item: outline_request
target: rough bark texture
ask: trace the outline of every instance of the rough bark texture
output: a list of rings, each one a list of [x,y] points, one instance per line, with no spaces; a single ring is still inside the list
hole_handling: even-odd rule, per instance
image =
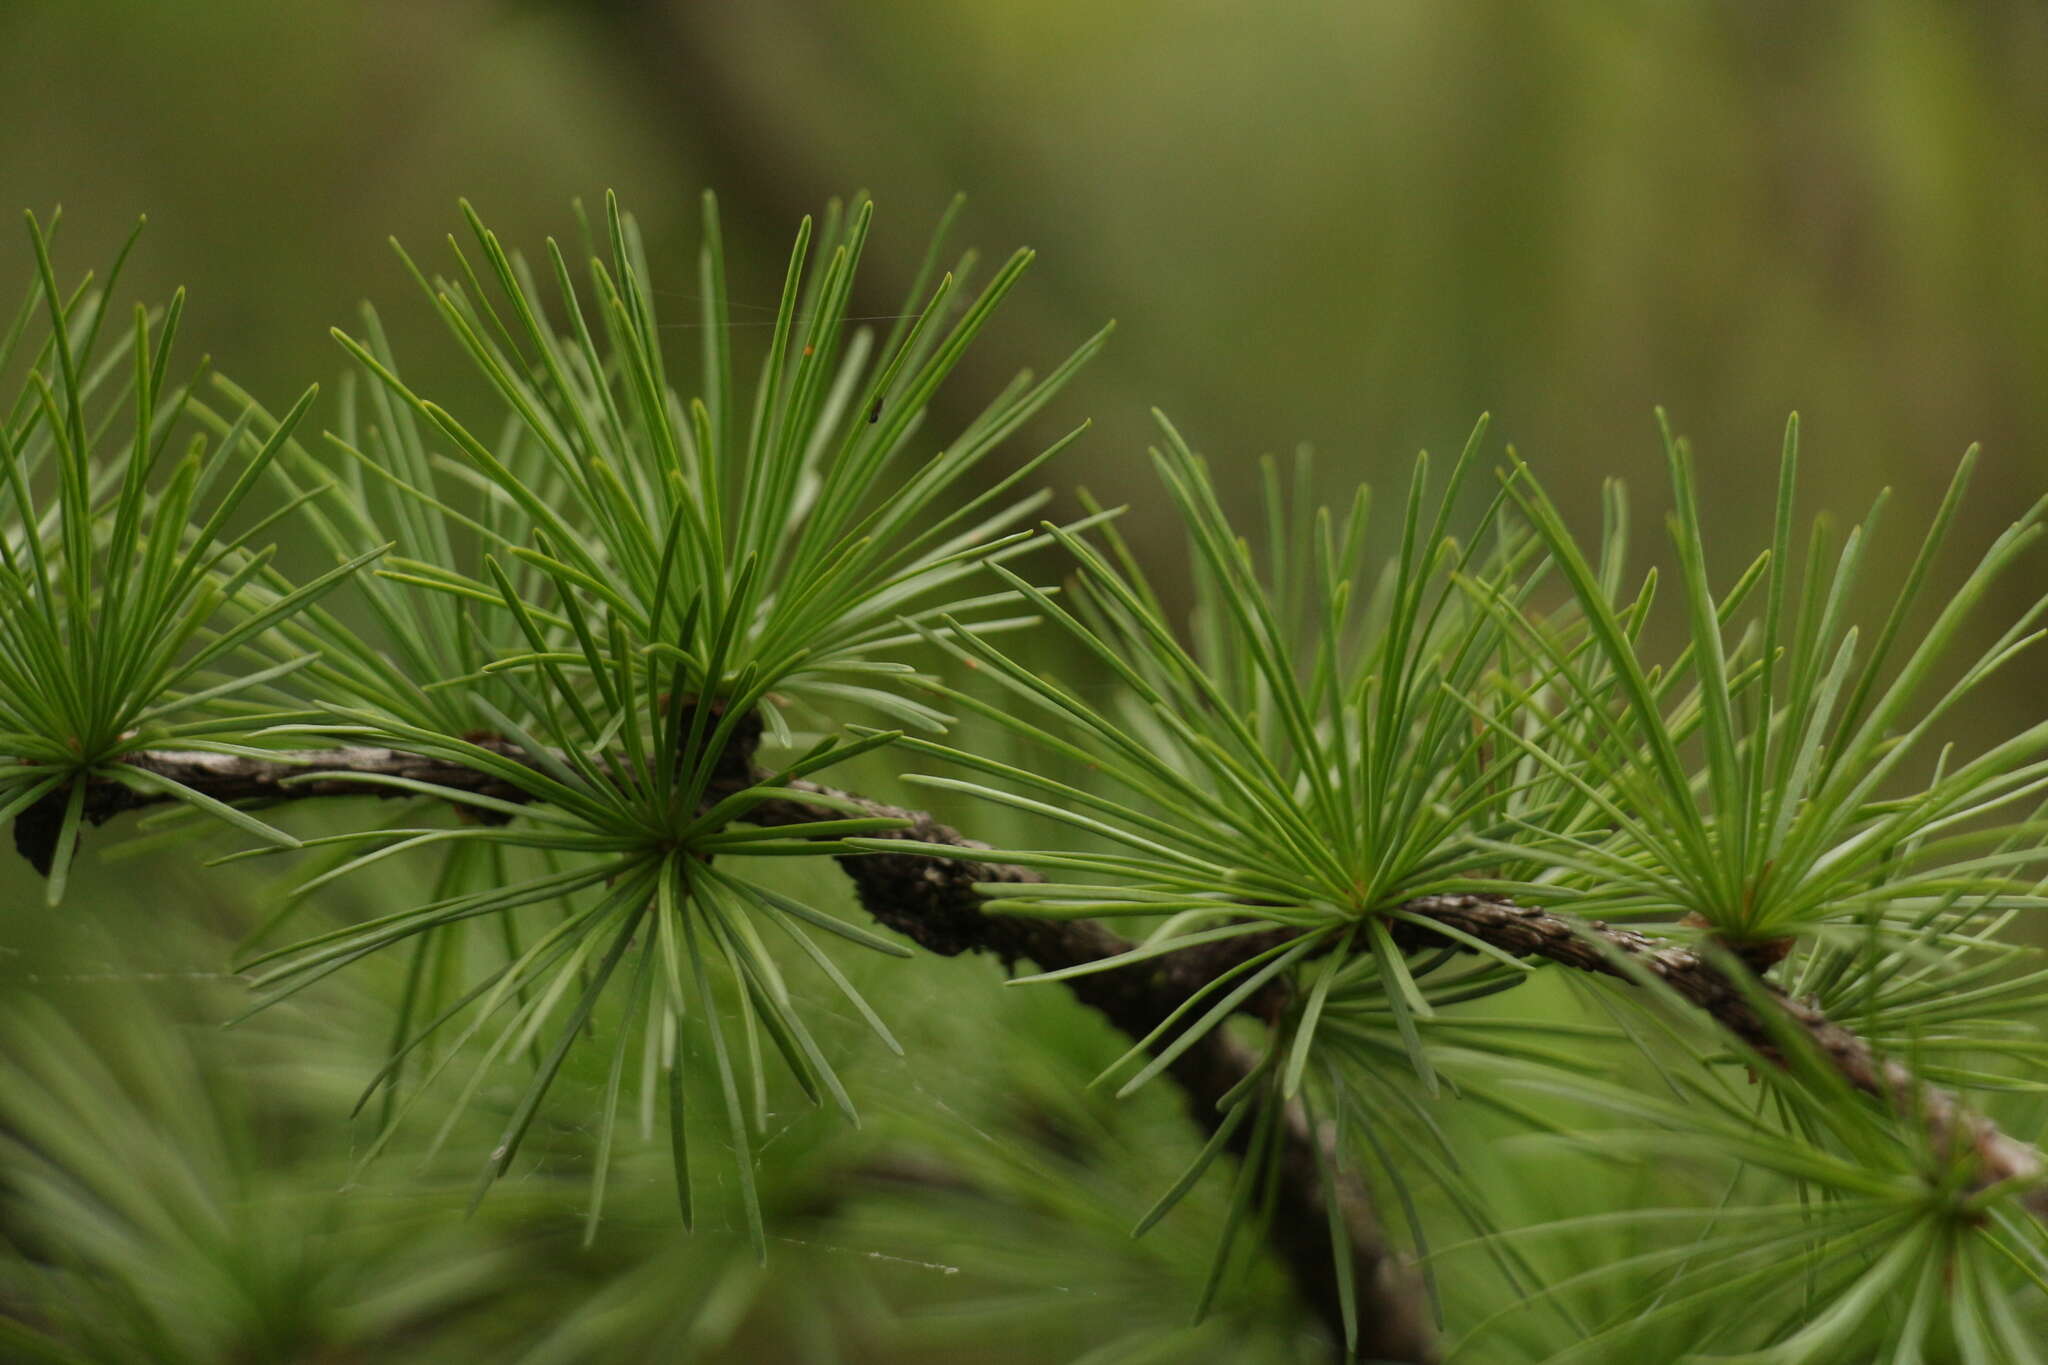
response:
[[[127,756],[124,765],[171,780],[225,802],[262,801],[328,796],[404,796],[407,791],[352,779],[364,775],[400,777],[522,804],[531,799],[524,790],[459,765],[387,748],[355,746],[279,754],[267,760],[203,751],[148,751]],[[13,835],[17,851],[42,875],[48,876],[70,788],[66,785],[16,818]],[[172,801],[174,797],[161,791],[139,789],[111,779],[89,780],[82,815],[96,827],[120,814]],[[488,737],[480,744],[506,756],[517,756],[516,747]],[[314,774],[347,773],[351,778],[322,781]]]
[[[1411,1271],[1385,1243],[1366,1190],[1346,1175],[1334,1191],[1325,1191],[1316,1135],[1299,1105],[1289,1105],[1268,1237],[1307,1302],[1341,1342],[1343,1331],[1341,1289],[1329,1234],[1326,1197],[1334,1195],[1349,1244],[1359,1321],[1358,1351],[1365,1359],[1420,1362],[1436,1359],[1422,1295]],[[859,901],[873,918],[941,956],[983,951],[1011,964],[1023,958],[1048,971],[1091,963],[1128,951],[1134,945],[1096,923],[987,914],[976,883],[1037,881],[1034,870],[970,858],[940,859],[921,854],[860,854],[837,858],[853,882]],[[1067,978],[1063,983],[1077,1000],[1095,1009],[1133,1040],[1148,1037],[1209,977],[1194,978],[1171,955],[1131,968]],[[1209,1032],[1168,1064],[1197,1125],[1212,1132],[1224,1117],[1218,1102],[1245,1077],[1257,1059],[1220,1029]],[[887,806],[814,784],[796,783],[795,787],[858,801],[876,814],[907,820],[908,826],[884,837],[955,846],[968,854],[985,847],[919,811]],[[753,811],[749,820],[769,826],[830,818],[830,809],[778,800]],[[1251,1141],[1252,1124],[1239,1124],[1227,1144],[1240,1159]],[[1177,1036],[1169,1032],[1154,1045],[1163,1048]]]
[[[1766,1056],[1778,1056],[1783,1030],[1799,1032],[1854,1088],[1884,1100],[1899,1114],[1920,1120],[1941,1149],[1969,1148],[1978,1158],[1978,1188],[2008,1180],[2035,1181],[2045,1173],[2039,1150],[2002,1132],[1992,1121],[1965,1108],[1954,1094],[1924,1083],[1899,1061],[1879,1056],[1866,1040],[1766,979],[1740,983],[1698,951],[1596,921],[1579,921],[1547,911],[1479,897],[1428,897],[1405,908],[1480,938],[1507,951],[1625,980],[1641,971],[1713,1017],[1727,1031]],[[2048,1220],[2048,1184],[2029,1191],[2024,1200],[2035,1216]],[[1775,1021],[1756,1006],[1760,998],[1779,1016]]]
[[[1923,1125],[1937,1145],[1974,1152],[1981,1185],[2040,1180],[2048,1169],[2037,1149],[2012,1137],[1824,1014],[1741,964],[1741,980],[1700,951],[1629,930],[1481,895],[1421,897],[1402,909],[1505,951],[1633,983],[1653,980],[1711,1017],[1732,1036],[1768,1058],[1779,1056],[1787,1034],[1799,1034],[1853,1086]],[[1032,870],[979,859],[984,846],[921,813],[799,781],[792,789],[856,802],[874,814],[908,822],[891,837],[961,849],[960,858],[871,852],[837,858],[870,916],[938,955],[985,952],[1008,964],[1028,959],[1047,971],[1099,961],[1129,950],[1130,943],[1097,923],[988,914],[976,884],[1037,880]],[[393,775],[518,802],[525,793],[467,768],[388,749],[352,747],[278,755],[268,760],[183,751],[139,753],[125,761],[225,800],[258,802],[321,796],[393,794],[372,784],[304,777],[322,772]],[[1351,1246],[1363,1358],[1417,1362],[1436,1358],[1409,1268],[1386,1246],[1364,1189],[1346,1183],[1333,1193]],[[1149,1036],[1196,989],[1292,931],[1277,930],[1064,981],[1067,990],[1133,1039]],[[1343,1330],[1316,1135],[1298,1109],[1289,1115],[1270,1236],[1305,1299],[1334,1334]],[[1253,1059],[1218,1029],[1171,1064],[1196,1122],[1212,1131],[1220,1119],[1216,1102],[1245,1076]],[[61,791],[17,819],[16,848],[46,870],[63,808]],[[90,780],[84,810],[93,824],[169,798],[96,777]],[[754,808],[750,822],[786,826],[838,817],[831,808],[783,797]],[[720,789],[747,783],[756,731],[741,735],[717,779]],[[2048,1182],[2025,1195],[2029,1210],[2048,1220]],[[1269,993],[1247,999],[1242,1009],[1268,1019],[1277,1002]],[[1251,1125],[1233,1134],[1233,1148],[1242,1156]],[[510,758],[519,752],[497,740],[485,743]],[[1427,931],[1405,927],[1406,947]]]

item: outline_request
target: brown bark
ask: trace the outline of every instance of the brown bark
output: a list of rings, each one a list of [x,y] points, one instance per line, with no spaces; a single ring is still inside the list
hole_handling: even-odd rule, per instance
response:
[[[865,854],[839,857],[869,915],[939,956],[985,952],[1008,964],[1028,959],[1047,971],[1090,963],[1127,952],[1132,945],[1100,925],[985,914],[976,883],[1037,880],[1031,870],[967,858],[939,859],[917,854]],[[512,801],[531,799],[520,789],[458,765],[387,749],[352,747],[287,753],[263,760],[193,751],[142,752],[125,761],[223,800],[268,802],[311,797],[406,795],[401,789],[307,776],[323,772],[397,776]],[[1321,1168],[1328,1153],[1297,1104],[1288,1108],[1268,1237],[1305,1301],[1338,1342],[1343,1339],[1342,1301]],[[1348,1176],[1340,1176],[1332,1196],[1349,1245],[1361,1359],[1427,1363],[1436,1359],[1419,1285],[1381,1235],[1367,1191]],[[1068,979],[1068,991],[1134,1040],[1150,1035],[1203,982],[1169,957],[1145,972],[1115,970]],[[1256,1059],[1217,1029],[1180,1054],[1169,1067],[1198,1126],[1212,1133],[1224,1117],[1216,1103],[1246,1077]],[[46,873],[62,812],[61,791],[17,818],[16,848]],[[86,813],[95,825],[123,812],[166,802],[172,798],[96,777],[87,788]],[[982,847],[929,816],[834,792],[881,815],[911,822],[896,837],[953,845],[967,852]],[[780,799],[751,810],[750,823],[783,825],[838,818],[838,811]],[[723,791],[746,785],[746,767],[729,761],[715,785]],[[1239,1124],[1228,1145],[1241,1158],[1250,1140],[1251,1124]],[[750,755],[759,730],[756,726],[733,747]],[[519,751],[499,740],[482,740],[497,753],[516,758]],[[794,787],[824,793],[832,790],[798,782]]]
[[[1852,1086],[1923,1125],[1938,1146],[1968,1148],[1978,1160],[1978,1185],[2042,1180],[2042,1155],[1822,1013],[1732,959],[1735,974],[1704,952],[1628,929],[1482,895],[1417,898],[1400,908],[1512,954],[1634,983],[1656,982],[1765,1058],[1781,1057],[1787,1037],[1801,1037]],[[977,884],[1035,881],[1036,872],[975,857],[985,847],[919,811],[901,809],[802,781],[794,789],[856,802],[874,814],[907,822],[888,837],[959,848],[960,857],[880,853],[841,854],[837,859],[870,916],[938,955],[985,952],[1008,964],[1028,959],[1048,971],[1095,962],[1129,951],[1130,943],[1097,923],[990,914]],[[392,794],[390,789],[343,780],[282,780],[318,772],[395,775],[515,801],[529,799],[515,787],[460,766],[387,749],[351,747],[279,755],[267,760],[191,752],[141,752],[126,761],[226,800],[270,801],[320,796]],[[1291,931],[1274,930],[1113,970],[1064,979],[1066,989],[1131,1038],[1145,1039],[1194,992],[1250,955],[1284,940]],[[1384,1242],[1363,1188],[1349,1183],[1334,1192],[1350,1242],[1364,1358],[1427,1362],[1435,1355],[1411,1274]],[[1316,1135],[1298,1108],[1289,1112],[1270,1237],[1308,1303],[1335,1333],[1343,1330]],[[1221,1119],[1216,1102],[1245,1076],[1254,1059],[1223,1031],[1215,1030],[1170,1065],[1197,1122],[1211,1132]],[[31,861],[46,866],[61,798],[54,795],[17,820],[16,845]],[[89,787],[85,810],[94,822],[169,799],[96,777]],[[753,808],[748,821],[775,827],[838,817],[833,808],[781,797]],[[2048,1182],[2024,1196],[2029,1211],[2048,1221]],[[1256,995],[1241,1008],[1268,1019],[1276,1001]],[[719,785],[743,784],[746,769],[735,760]],[[1250,1125],[1240,1125],[1231,1143],[1240,1156],[1249,1140]],[[1413,944],[1427,932],[1408,926],[1404,943]],[[515,758],[518,751],[492,740],[495,751]]]

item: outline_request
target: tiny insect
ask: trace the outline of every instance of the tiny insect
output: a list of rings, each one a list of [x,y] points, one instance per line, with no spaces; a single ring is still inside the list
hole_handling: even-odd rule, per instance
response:
[[[867,414],[867,423],[872,424],[878,423],[882,410],[882,398],[878,395],[873,402]]]

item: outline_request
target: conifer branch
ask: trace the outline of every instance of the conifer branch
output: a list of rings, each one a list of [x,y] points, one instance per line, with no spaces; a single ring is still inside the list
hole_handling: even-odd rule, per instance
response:
[[[1048,971],[1094,963],[1130,951],[1133,945],[1096,922],[988,914],[976,884],[1038,882],[1035,870],[971,858],[943,859],[921,854],[855,853],[837,859],[852,881],[861,904],[874,919],[939,955],[985,952],[1010,965],[1025,959]],[[1428,1361],[1436,1358],[1418,1284],[1385,1242],[1365,1187],[1344,1173],[1334,1194],[1348,1240],[1359,1314],[1359,1353],[1370,1360]],[[1344,1336],[1341,1292],[1332,1255],[1319,1150],[1329,1135],[1313,1131],[1299,1103],[1290,1105],[1269,1237],[1306,1300],[1340,1342]],[[1070,992],[1132,1039],[1150,1038],[1204,981],[1192,981],[1172,954],[1141,970],[1104,971],[1064,979]],[[1256,1060],[1222,1030],[1211,1030],[1180,1054],[1169,1067],[1198,1126],[1213,1133],[1225,1115],[1218,1103],[1245,1079]],[[908,821],[893,837],[975,850],[982,846],[924,812],[891,806],[813,783],[796,781],[791,787],[861,804],[874,814]],[[767,825],[812,823],[828,808],[780,799],[755,808],[748,819]],[[1246,1155],[1252,1128],[1240,1123],[1227,1144],[1240,1159]],[[1153,1045],[1162,1049],[1176,1037],[1170,1032]],[[1332,1160],[1331,1167],[1346,1173],[1349,1163]]]
[[[1400,908],[1511,953],[1635,983],[1647,975],[1704,1012],[1736,1038],[1767,1057],[1781,1056],[1784,1028],[1802,1035],[1853,1087],[1922,1122],[1940,1149],[1971,1149],[1978,1160],[1978,1189],[2004,1182],[2042,1182],[2024,1199],[2031,1212],[2048,1222],[2048,1165],[2035,1147],[2007,1134],[1947,1091],[1922,1081],[1900,1062],[1880,1056],[1866,1040],[1768,979],[1741,983],[1703,952],[1631,930],[1481,895],[1418,897]],[[867,854],[840,858],[871,916],[937,952],[957,953],[971,947],[1013,960],[1028,957],[1048,970],[1126,952],[1130,945],[1095,923],[981,915],[972,883],[1034,880],[1031,869],[961,860]],[[1092,983],[1121,980],[1106,993],[1134,997],[1167,1012],[1228,968],[1292,935],[1277,929],[1167,955],[1140,969],[1071,978],[1064,983],[1121,1024],[1116,1008],[1082,993]],[[914,822],[894,837],[973,850],[978,845],[926,814],[883,805],[819,786],[818,791]],[[822,809],[781,801],[754,813],[763,822],[796,823],[819,819]],[[1273,1007],[1254,995],[1246,1009],[1264,1013]],[[1760,997],[1777,1008],[1776,1021],[1757,1005]]]
[[[1048,970],[1095,962],[1130,950],[1130,943],[1096,923],[985,914],[976,883],[1038,880],[1031,869],[915,854],[850,854],[839,858],[869,915],[937,956],[984,952],[1009,965],[1027,959]],[[124,763],[178,782],[220,800],[269,802],[328,796],[396,796],[417,794],[353,780],[361,776],[407,778],[457,791],[523,802],[530,796],[485,773],[399,750],[357,746],[276,753],[266,758],[198,751],[146,751],[126,756]],[[1328,1136],[1314,1132],[1299,1105],[1290,1105],[1269,1237],[1304,1298],[1338,1342],[1345,1333],[1322,1174]],[[1359,1315],[1359,1348],[1365,1358],[1407,1362],[1436,1359],[1418,1285],[1382,1236],[1367,1190],[1346,1173],[1335,1194],[1348,1241]],[[1133,1040],[1148,1037],[1199,984],[1169,958],[1153,974],[1102,972],[1068,980],[1069,991]],[[1176,1058],[1170,1068],[1199,1127],[1212,1133],[1224,1117],[1217,1103],[1243,1081],[1256,1062],[1244,1047],[1219,1030],[1210,1032]],[[17,850],[46,875],[66,794],[61,789],[16,818]],[[790,788],[857,802],[878,816],[911,822],[900,837],[976,849],[979,845],[931,817],[798,780]],[[169,796],[98,776],[89,779],[84,809],[95,826],[126,812],[169,802]],[[777,799],[751,809],[748,822],[774,827],[835,818],[825,807]],[[519,758],[518,748],[494,737],[471,739],[507,757]],[[1243,1157],[1251,1128],[1239,1124],[1228,1145],[1235,1156]],[[750,755],[759,726],[745,727],[734,747]],[[744,785],[730,770],[719,789]]]
[[[381,747],[353,746],[279,753],[265,757],[197,750],[152,750],[130,754],[107,770],[111,775],[123,766],[164,778],[222,802],[269,801],[325,796],[399,796],[411,793],[358,780],[363,777],[398,777],[520,804],[532,799],[526,791],[471,769],[426,756]],[[67,793],[68,785],[48,795],[16,818],[13,835],[16,849],[43,876],[49,875]],[[162,788],[133,786],[110,775],[89,777],[83,807],[84,820],[96,827],[125,812],[173,802],[174,797]],[[490,737],[478,737],[477,743],[507,756],[517,756],[516,747]],[[322,774],[347,775],[323,779]]]
[[[2036,1185],[2023,1198],[2028,1210],[2048,1222],[2048,1166],[2037,1149],[2005,1132],[1817,1008],[1764,978],[1741,981],[1705,952],[1631,930],[1483,895],[1418,897],[1401,909],[1513,954],[1638,984],[1649,978],[1706,1014],[1740,1042],[1768,1057],[1781,1056],[1788,1029],[1799,1035],[1852,1086],[1922,1124],[1939,1150],[1968,1149],[1977,1160],[1977,1188],[2008,1182]],[[799,779],[788,788],[857,804],[875,816],[906,821],[890,838],[960,848],[961,858],[859,851],[837,857],[869,915],[938,956],[985,952],[1009,965],[1025,959],[1048,971],[1095,962],[1129,951],[1132,945],[1097,922],[989,914],[978,884],[1037,882],[1035,870],[974,858],[981,845],[929,815]],[[122,761],[226,802],[403,794],[355,779],[394,776],[513,802],[531,798],[499,779],[452,763],[392,749],[356,746],[280,753],[265,758],[200,751],[144,751]],[[1068,990],[1131,1038],[1145,1038],[1196,990],[1292,932],[1276,930],[1166,955],[1143,966],[1066,978]],[[1382,1359],[1425,1360],[1433,1356],[1410,1275],[1384,1243],[1364,1188],[1349,1182],[1338,1194],[1363,1315],[1361,1349]],[[1271,1235],[1306,1299],[1336,1331],[1340,1312],[1316,1150],[1321,1140],[1293,1107]],[[1171,1066],[1198,1124],[1212,1131],[1221,1117],[1215,1105],[1253,1065],[1242,1046],[1213,1030]],[[89,778],[84,810],[93,824],[171,799],[105,775]],[[47,868],[62,792],[16,819],[15,845],[39,870]],[[832,808],[782,797],[751,808],[747,821],[769,827],[833,819]],[[1245,1001],[1245,1011],[1267,1018],[1283,1003],[1272,988]],[[476,741],[504,756],[518,757],[517,746],[487,736]],[[727,787],[738,781],[738,764],[727,762]],[[750,731],[736,745],[750,752],[757,734]],[[1232,1135],[1240,1156],[1247,1129]]]
[[[2048,1170],[2038,1149],[2001,1131],[1991,1120],[1968,1109],[1955,1094],[1924,1082],[1900,1061],[1879,1055],[1867,1040],[1767,979],[1741,982],[1702,952],[1598,921],[1581,921],[1540,909],[1470,895],[1426,897],[1403,908],[1521,956],[1533,956],[1588,972],[1629,980],[1644,973],[1710,1015],[1731,1034],[1766,1057],[1779,1057],[1786,1028],[1802,1036],[1853,1088],[1884,1101],[1902,1117],[1918,1117],[1939,1150],[1971,1150],[1977,1159],[1976,1189],[2007,1181],[2035,1184],[2023,1200],[2032,1213],[2048,1222]],[[1770,1001],[1776,1020],[1757,1006],[1758,999]]]

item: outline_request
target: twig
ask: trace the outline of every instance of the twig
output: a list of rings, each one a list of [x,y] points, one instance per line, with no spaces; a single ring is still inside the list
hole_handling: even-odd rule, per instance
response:
[[[1922,1124],[1938,1146],[1976,1155],[1979,1188],[2008,1181],[2035,1186],[2022,1196],[2029,1211],[2048,1222],[2048,1166],[2039,1152],[1873,1048],[1869,1042],[1761,976],[1739,980],[1702,952],[1634,931],[1483,895],[1420,897],[1401,909],[1507,952],[1625,981],[1655,980],[1760,1054],[1777,1057],[1786,1030],[1797,1032],[1852,1086]],[[1129,951],[1130,944],[1098,923],[988,914],[976,884],[1037,881],[1034,871],[973,857],[985,847],[919,811],[894,807],[816,784],[796,781],[793,790],[856,803],[873,814],[908,822],[890,837],[959,848],[963,857],[861,852],[837,857],[870,916],[938,955],[985,952],[1008,964],[1028,959],[1047,971],[1095,962]],[[268,759],[166,750],[132,755],[127,761],[223,800],[280,800],[314,796],[392,794],[391,789],[310,775],[324,772],[400,776],[520,802],[526,794],[471,769],[393,750],[355,747],[278,754]],[[1147,1037],[1198,988],[1292,931],[1274,930],[1116,970],[1066,978],[1067,989],[1135,1040]],[[1410,1276],[1382,1240],[1365,1192],[1354,1185],[1336,1192],[1350,1239],[1361,1313],[1361,1350],[1370,1358],[1421,1361],[1434,1358]],[[1307,1301],[1334,1328],[1341,1320],[1314,1135],[1299,1112],[1291,1114],[1271,1236]],[[1170,1066],[1199,1124],[1212,1130],[1221,1118],[1215,1104],[1252,1065],[1244,1050],[1217,1029]],[[93,823],[169,798],[97,777],[89,785],[85,809]],[[55,796],[18,818],[14,838],[25,857],[45,869],[54,835]],[[831,807],[783,797],[753,808],[747,819],[762,825],[800,824],[839,816]],[[1243,1007],[1268,1018],[1275,1001],[1258,996]],[[733,761],[721,785],[744,780]],[[1241,1156],[1248,1129],[1240,1126],[1232,1141]],[[517,749],[488,740],[496,752],[517,757]]]
[[[1365,1359],[1422,1362],[1436,1359],[1419,1289],[1410,1270],[1385,1244],[1366,1189],[1346,1173],[1326,1195],[1318,1150],[1326,1136],[1314,1133],[1299,1105],[1289,1105],[1269,1236],[1304,1298],[1340,1342],[1343,1336],[1342,1292],[1329,1236],[1326,1197],[1334,1197],[1347,1236],[1359,1317],[1358,1351]],[[1038,873],[1023,867],[918,854],[863,853],[839,856],[863,908],[877,921],[942,956],[983,951],[1009,964],[1025,958],[1047,971],[1097,962],[1127,952],[1133,945],[1097,923],[987,914],[977,883],[1038,881]],[[1199,986],[1170,955],[1140,970],[1113,970],[1066,978],[1061,984],[1134,1040],[1150,1037]],[[1218,1103],[1251,1071],[1257,1060],[1219,1028],[1205,1035],[1168,1064],[1198,1125],[1213,1132],[1225,1116]],[[968,853],[985,847],[922,812],[893,807],[809,782],[792,787],[859,803],[876,815],[907,820],[908,827],[879,836],[954,846]],[[800,824],[832,816],[829,808],[779,799],[752,809],[748,820],[763,825]],[[1239,1124],[1227,1144],[1242,1159],[1249,1144],[1252,1125]],[[1163,1049],[1176,1035],[1168,1032],[1153,1045]],[[1349,1163],[1328,1163],[1343,1173]]]
[[[1739,981],[1698,951],[1595,920],[1580,920],[1539,909],[1476,896],[1442,896],[1410,902],[1405,910],[1465,932],[1516,955],[1534,956],[1577,969],[1627,980],[1638,969],[1711,1016],[1729,1032],[1765,1056],[1779,1055],[1781,1030],[1797,1031],[1856,1089],[1883,1100],[1904,1117],[1917,1117],[1940,1149],[1968,1148],[1977,1156],[1977,1188],[2008,1181],[2039,1182],[2048,1170],[2038,1149],[2001,1131],[1991,1120],[1967,1109],[1953,1093],[1923,1082],[1897,1060],[1879,1056],[1866,1040],[1769,980]],[[2039,1183],[2022,1200],[2035,1216],[2048,1222],[2048,1183]],[[1776,1021],[1756,1007],[1759,997],[1775,1006]]]
[[[1009,964],[1028,959],[1048,970],[1094,962],[1126,952],[1133,945],[1099,925],[985,914],[975,883],[1037,880],[1031,870],[967,859],[865,853],[840,857],[864,908],[879,922],[940,956],[983,951]],[[196,751],[144,751],[123,761],[225,801],[273,802],[327,796],[404,796],[418,793],[351,779],[365,775],[401,777],[521,803],[528,794],[473,769],[395,750],[360,747],[280,752],[263,759]],[[1341,1175],[1333,1196],[1348,1240],[1363,1359],[1422,1363],[1436,1360],[1419,1286],[1381,1236],[1367,1191],[1348,1175]],[[1330,1238],[1317,1136],[1298,1107],[1289,1106],[1269,1237],[1306,1301],[1338,1342],[1343,1336],[1342,1295]],[[1183,965],[1167,959],[1148,972],[1110,971],[1068,979],[1067,989],[1133,1039],[1148,1037],[1200,984]],[[1255,1060],[1217,1029],[1169,1064],[1198,1126],[1212,1133],[1224,1116],[1217,1103],[1245,1078]],[[15,842],[22,855],[46,875],[64,807],[60,790],[16,818]],[[876,815],[912,822],[897,835],[972,850],[982,847],[924,813],[903,810],[802,781],[791,788],[858,802]],[[95,826],[121,813],[172,801],[168,794],[97,776],[89,780],[84,813]],[[783,826],[837,818],[839,813],[797,801],[775,800],[750,810],[749,822]],[[722,764],[714,795],[745,785],[758,727],[744,727]],[[513,759],[522,753],[503,741],[471,735],[471,740]],[[1238,1125],[1228,1145],[1241,1158],[1249,1141],[1250,1125]],[[352,774],[323,781],[318,773]]]
[[[127,756],[123,765],[167,779],[224,802],[277,800],[327,796],[414,796],[403,789],[354,780],[363,776],[400,777],[522,804],[532,798],[524,790],[463,766],[392,749],[353,746],[319,750],[283,751],[265,759],[197,750],[144,751]],[[43,876],[49,875],[69,787],[64,787],[44,798],[16,818],[13,836],[17,851]],[[112,778],[89,779],[83,810],[85,820],[96,827],[122,813],[173,801],[173,796],[159,788],[138,788]],[[516,747],[485,736],[475,741],[501,755],[517,757]],[[349,774],[347,778],[322,781],[320,773]]]

